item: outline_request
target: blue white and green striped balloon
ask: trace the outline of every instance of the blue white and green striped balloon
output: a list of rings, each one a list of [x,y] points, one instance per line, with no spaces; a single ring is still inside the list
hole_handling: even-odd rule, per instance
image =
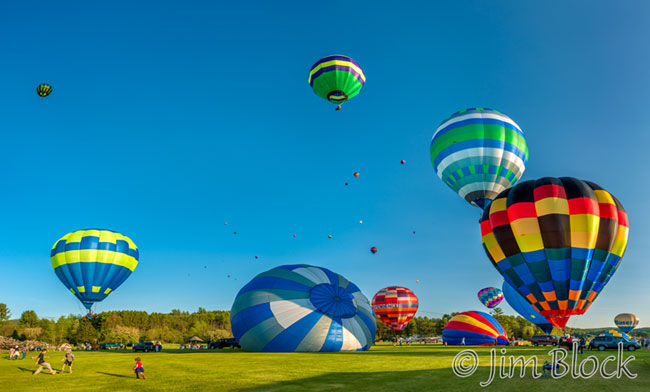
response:
[[[324,268],[307,265],[283,265],[259,274],[241,289],[234,302],[231,311],[231,325],[234,336],[245,350],[259,352],[320,352],[357,351],[367,350],[374,342],[376,330],[375,316],[369,301],[361,292],[357,286],[342,276]]]
[[[454,113],[442,122],[434,134],[430,145],[431,159],[437,174],[449,187],[471,204],[483,208],[502,191],[516,184],[523,174],[528,158],[528,150],[526,140],[519,126],[505,114],[486,108],[471,108]]]

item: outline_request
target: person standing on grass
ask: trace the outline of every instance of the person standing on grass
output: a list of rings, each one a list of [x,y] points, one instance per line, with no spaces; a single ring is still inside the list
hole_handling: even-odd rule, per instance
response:
[[[43,348],[38,356],[39,357],[32,357],[32,359],[38,358],[36,365],[38,365],[38,366],[37,370],[32,374],[34,375],[39,374],[43,368],[44,367],[48,368],[52,375],[55,375],[56,373],[48,362],[45,362],[45,358],[49,358],[50,357],[44,355],[47,353],[47,349]]]
[[[25,360],[27,352],[27,347],[25,346],[23,346],[22,350],[21,348],[22,356],[22,360]]]
[[[144,373],[143,365],[142,365],[140,357],[136,357],[135,360],[136,363],[133,369],[138,379],[139,379],[141,375],[143,379],[146,380]]]
[[[64,371],[66,364],[69,368],[69,373],[72,373],[72,365],[75,359],[74,355],[72,354],[71,349],[67,349],[63,359],[62,358],[63,364],[61,372],[65,372]]]

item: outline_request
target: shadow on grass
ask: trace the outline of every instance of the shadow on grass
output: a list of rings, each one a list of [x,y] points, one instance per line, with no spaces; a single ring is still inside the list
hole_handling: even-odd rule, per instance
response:
[[[433,369],[429,370],[384,372],[351,372],[329,373],[313,377],[264,384],[238,390],[247,392],[258,391],[272,392],[277,391],[326,391],[331,392],[332,390],[347,391],[444,391],[474,390],[479,389],[477,380],[462,379],[455,377],[450,369]]]
[[[32,369],[28,369],[20,367],[18,367],[18,369],[24,372],[34,373],[33,372],[35,371]]]
[[[110,373],[98,371],[96,373],[104,375],[116,377],[123,378],[132,378],[130,377],[125,375],[119,374]]]

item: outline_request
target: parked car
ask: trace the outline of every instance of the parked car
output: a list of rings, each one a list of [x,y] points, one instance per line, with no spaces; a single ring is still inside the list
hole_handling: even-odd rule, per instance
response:
[[[157,351],[162,351],[162,345],[154,343],[153,341],[144,341],[146,342],[141,342],[137,344],[133,345],[133,351],[136,352],[140,351],[144,352]]]
[[[623,348],[630,351],[634,351],[640,348],[639,344],[621,337],[607,336],[596,336],[590,343],[590,348],[595,349],[602,351],[609,349],[617,349],[619,342],[623,342]]]
[[[560,336],[550,335],[536,335],[531,338],[531,343],[535,346],[543,345],[544,346],[551,344],[550,345],[554,346],[558,345],[558,344],[560,340]]]
[[[100,343],[99,345],[99,349],[102,350],[113,349],[117,349],[121,348],[121,344],[113,342],[109,342],[105,343]]]
[[[209,343],[209,348],[212,349],[222,349],[226,347],[233,348],[241,348],[240,344],[233,338],[224,338],[226,339],[221,339]]]

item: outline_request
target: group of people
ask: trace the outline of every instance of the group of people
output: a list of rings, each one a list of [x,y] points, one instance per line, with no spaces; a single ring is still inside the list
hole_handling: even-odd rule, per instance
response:
[[[46,354],[48,350],[46,349],[42,349],[38,356],[33,356],[32,359],[37,359],[36,365],[38,366],[37,370],[32,375],[36,375],[40,373],[44,367],[48,369],[53,376],[57,373],[52,368],[50,363],[44,359],[49,358]],[[70,349],[67,349],[63,358],[62,359],[63,365],[61,369],[61,373],[65,371],[65,367],[68,365],[69,373],[72,373],[72,365],[75,359],[74,355]]]
[[[9,359],[12,360],[17,360],[22,356],[21,360],[24,360],[26,356],[27,352],[27,347],[20,348],[17,346],[13,347],[11,347],[9,351],[10,356]]]
[[[49,371],[51,375],[56,375],[57,373],[52,367],[52,365],[45,360],[51,357],[47,356],[48,350],[47,348],[42,348],[37,356],[32,356],[31,358],[36,360],[37,369],[31,374],[37,375],[45,368]],[[68,372],[72,374],[72,366],[75,360],[75,357],[71,349],[66,349],[62,359],[63,365],[60,372],[65,372],[66,365],[68,368]],[[11,347],[9,351],[9,360],[18,360],[22,354],[22,360],[26,359],[27,347],[20,348],[17,346],[15,347]],[[144,368],[140,357],[135,357],[135,366],[132,368],[137,378],[146,380],[144,373]]]

